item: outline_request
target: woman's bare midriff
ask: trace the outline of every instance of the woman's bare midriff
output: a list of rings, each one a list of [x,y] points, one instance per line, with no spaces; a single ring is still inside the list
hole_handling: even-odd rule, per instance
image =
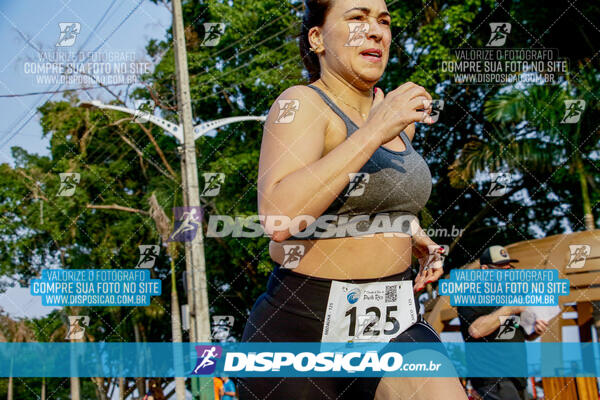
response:
[[[392,236],[386,236],[382,233],[366,237],[353,237],[310,240],[289,240],[282,242],[271,241],[269,248],[270,255],[274,262],[280,265],[284,262],[284,252],[283,245],[303,245],[305,249],[304,254],[294,272],[321,278],[342,280],[347,279],[376,279],[404,272],[411,265],[412,244],[411,237],[405,234],[397,233]],[[325,133],[325,147],[322,157],[347,138],[347,129],[343,120],[328,107],[323,110],[329,114],[328,123]],[[398,136],[384,144],[387,149],[395,151],[405,151],[406,147],[403,139]],[[346,110],[354,121],[359,121],[360,126],[364,124],[357,115],[350,110]]]
[[[293,272],[321,278],[341,280],[350,279],[376,279],[400,273],[406,270],[410,266],[412,249],[410,236],[406,235],[386,238],[382,232],[369,237],[354,237],[308,240],[290,240],[282,242],[271,241],[269,248],[270,255],[274,262],[280,265],[284,262],[284,250],[283,245],[304,245],[304,253],[297,267],[293,269]]]

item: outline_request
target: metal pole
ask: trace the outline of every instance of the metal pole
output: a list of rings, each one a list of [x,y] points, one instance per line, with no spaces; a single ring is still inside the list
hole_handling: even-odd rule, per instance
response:
[[[200,206],[200,198],[193,126],[191,102],[183,20],[181,0],[173,0],[173,30],[178,106],[180,114],[180,123],[183,127],[186,189],[189,206]],[[195,305],[194,309],[196,324],[196,339],[200,342],[210,342],[210,323],[209,319],[207,287],[202,227],[201,224],[191,245],[193,285]],[[202,399],[214,400],[214,393],[212,378],[201,378],[200,383]]]

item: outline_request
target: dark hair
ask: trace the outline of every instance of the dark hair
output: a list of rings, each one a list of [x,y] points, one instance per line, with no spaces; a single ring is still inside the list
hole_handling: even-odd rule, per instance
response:
[[[163,392],[161,385],[161,378],[150,378],[149,381],[149,390],[154,399],[155,400],[166,400],[166,398]]]
[[[305,10],[302,18],[302,22],[299,41],[299,48],[303,63],[309,75],[310,84],[320,78],[321,70],[318,55],[310,50],[310,43],[308,39],[308,33],[311,28],[316,26],[320,27],[324,24],[326,15],[332,5],[333,0],[304,0]]]

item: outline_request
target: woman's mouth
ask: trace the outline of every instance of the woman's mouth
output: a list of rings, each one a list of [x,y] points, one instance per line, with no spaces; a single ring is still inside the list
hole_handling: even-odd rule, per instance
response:
[[[382,55],[382,51],[378,49],[367,49],[360,52],[361,57],[370,62],[377,63],[377,62],[381,62]]]

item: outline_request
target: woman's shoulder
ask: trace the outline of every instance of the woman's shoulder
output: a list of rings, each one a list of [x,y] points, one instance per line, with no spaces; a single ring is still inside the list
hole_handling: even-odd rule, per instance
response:
[[[294,85],[289,87],[282,92],[282,94],[285,93],[315,93],[315,90],[310,88],[308,85],[304,85],[300,84],[298,85]]]
[[[311,88],[306,85],[295,85],[287,88],[278,96],[276,100],[288,99],[293,98],[301,100],[301,99],[314,100],[319,98],[318,94],[315,90]]]
[[[286,88],[273,102],[270,112],[270,119],[274,120],[270,122],[279,123],[283,120],[290,122],[297,118],[306,122],[314,121],[320,119],[323,114],[323,103],[318,93],[314,90],[305,85],[296,85]],[[323,120],[326,121],[325,117]]]

